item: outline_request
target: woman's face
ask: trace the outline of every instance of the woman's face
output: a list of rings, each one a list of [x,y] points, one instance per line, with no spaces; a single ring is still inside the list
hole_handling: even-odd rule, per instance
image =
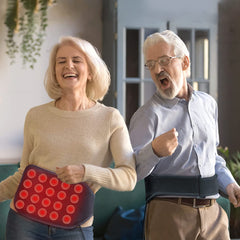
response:
[[[91,75],[89,71],[88,65],[84,53],[72,45],[62,45],[58,50],[56,56],[56,63],[55,68],[56,78],[59,84],[63,91],[63,94],[70,93],[78,92],[81,93],[86,93],[86,89],[87,81],[91,79]]]

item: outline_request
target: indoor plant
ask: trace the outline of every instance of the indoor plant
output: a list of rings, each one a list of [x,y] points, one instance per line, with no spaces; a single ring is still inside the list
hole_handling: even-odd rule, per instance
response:
[[[8,0],[8,2],[5,20],[5,24],[7,28],[7,37],[6,39],[7,53],[11,61],[11,64],[15,62],[16,57],[19,52],[20,54],[24,65],[29,64],[30,68],[33,68],[38,56],[40,56],[40,52],[43,41],[46,34],[46,28],[48,25],[47,11],[49,6],[56,2],[56,0]]]
[[[238,184],[240,184],[240,152],[238,151],[231,154],[229,151],[230,150],[226,147],[224,148],[220,147],[219,149],[218,147],[218,153],[225,159],[227,167],[231,172]],[[232,238],[239,238],[240,236],[240,208],[236,208],[231,204],[230,224],[230,234]]]

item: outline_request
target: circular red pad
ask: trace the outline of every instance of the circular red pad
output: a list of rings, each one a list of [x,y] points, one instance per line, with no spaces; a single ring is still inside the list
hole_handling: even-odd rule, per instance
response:
[[[35,194],[31,194],[33,195],[30,197],[31,202],[34,204],[38,203],[40,198],[39,195]]]
[[[21,190],[19,194],[19,195],[21,198],[22,199],[26,199],[28,196],[28,191],[26,190]]]
[[[19,213],[31,219],[53,226],[67,228],[71,228],[80,225],[90,218],[93,214],[94,200],[94,194],[86,183],[70,184],[65,183],[58,179],[55,173],[46,170],[30,164],[25,170],[14,199],[15,207]]]
[[[56,211],[54,211],[50,213],[49,216],[49,217],[52,221],[56,221],[58,219],[59,215]]]
[[[63,204],[60,202],[58,201],[54,203],[53,206],[54,210],[59,211],[62,209]]]
[[[47,181],[47,179],[48,179],[46,174],[40,174],[38,178],[39,182],[43,183]]]
[[[28,213],[33,214],[36,210],[36,208],[33,204],[29,204],[26,209]]]

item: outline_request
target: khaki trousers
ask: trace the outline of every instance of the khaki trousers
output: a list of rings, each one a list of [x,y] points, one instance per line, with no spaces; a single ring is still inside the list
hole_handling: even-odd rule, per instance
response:
[[[161,200],[160,198],[154,198],[147,206],[145,220],[145,240],[230,240],[228,228],[228,218],[226,212],[216,203],[209,207],[195,208],[188,206]]]

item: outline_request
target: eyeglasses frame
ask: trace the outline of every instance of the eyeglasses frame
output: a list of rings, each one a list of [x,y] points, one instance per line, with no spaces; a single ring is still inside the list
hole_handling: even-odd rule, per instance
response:
[[[180,56],[162,56],[160,57],[156,60],[150,60],[143,65],[145,66],[144,67],[150,71],[154,69],[156,65],[157,62],[160,66],[165,66],[169,65],[172,60],[172,59],[181,58]],[[168,58],[169,60],[170,61],[166,64],[160,64],[160,61],[158,61],[162,58]],[[147,64],[149,64],[147,63],[151,61],[152,62],[154,62],[154,64],[152,68],[149,68]]]

